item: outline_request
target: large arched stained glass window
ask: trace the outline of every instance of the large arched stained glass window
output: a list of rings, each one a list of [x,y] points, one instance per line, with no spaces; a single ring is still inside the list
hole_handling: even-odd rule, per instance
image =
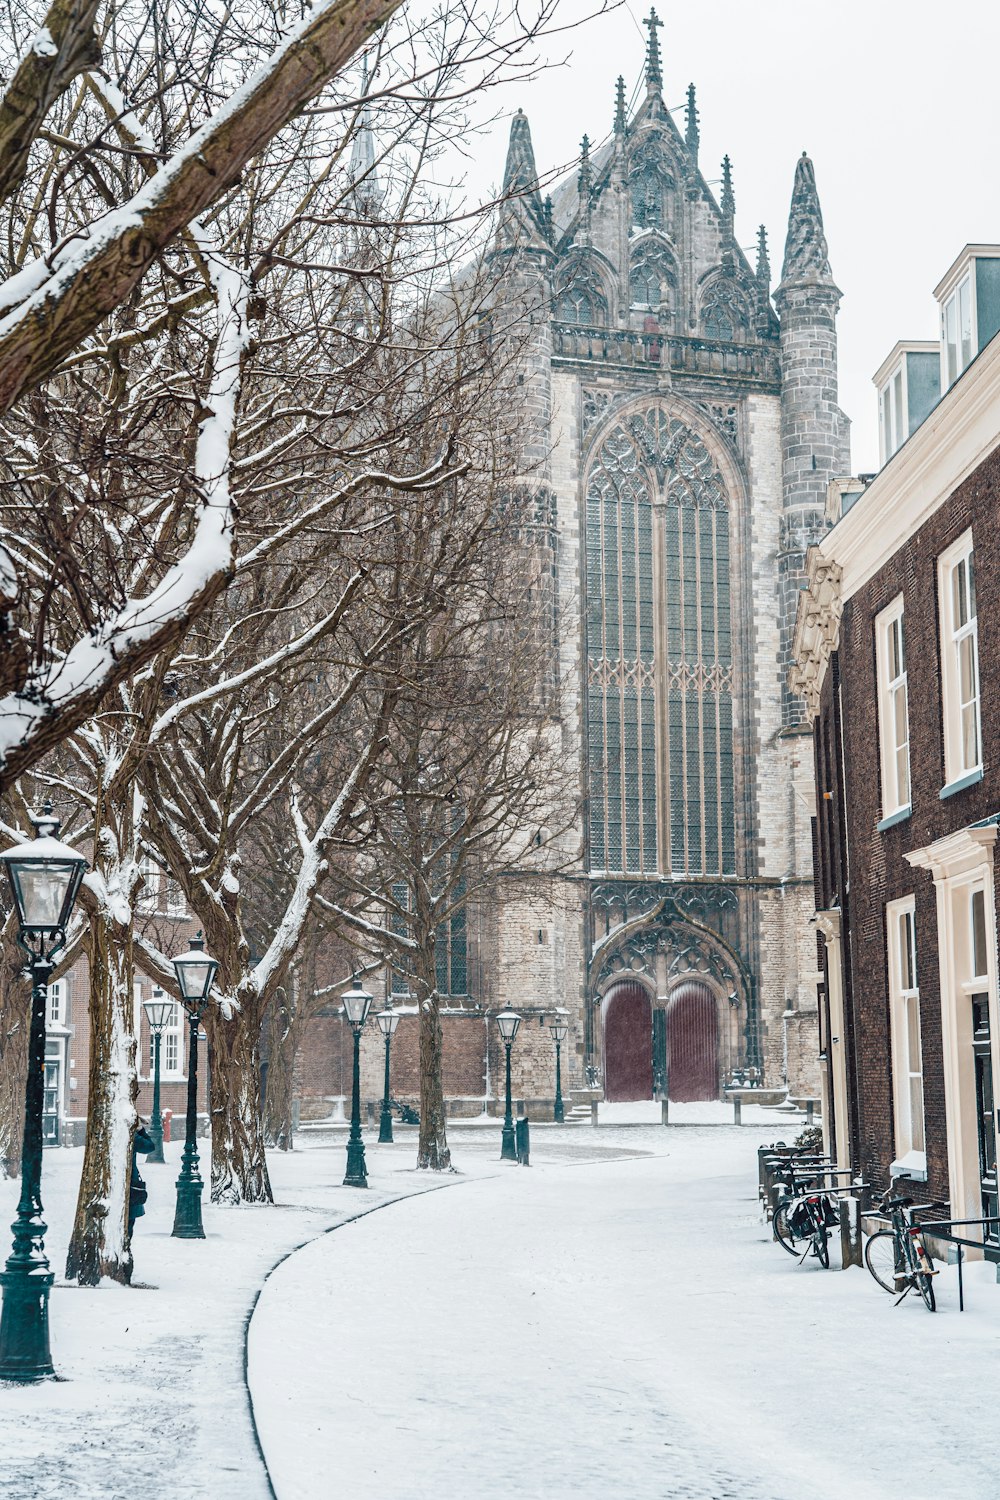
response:
[[[729,503],[725,484],[701,436],[659,404],[620,422],[601,444],[587,484],[587,613],[590,846],[592,869],[618,873],[735,873],[732,650]]]

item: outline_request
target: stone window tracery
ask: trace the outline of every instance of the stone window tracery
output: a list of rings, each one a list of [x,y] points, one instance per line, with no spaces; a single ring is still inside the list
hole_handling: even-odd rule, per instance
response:
[[[611,873],[735,873],[735,814],[733,750],[733,653],[731,613],[729,500],[722,477],[700,435],[659,405],[619,423],[601,445],[587,490],[587,557],[588,749],[591,867]],[[654,577],[659,578],[660,597],[654,600]],[[663,629],[653,630],[657,612]]]
[[[671,302],[671,293],[677,284],[676,270],[671,255],[661,247],[653,245],[642,249],[634,257],[630,272],[630,300],[633,307],[658,309],[662,304]]]
[[[742,342],[747,339],[750,327],[750,317],[745,298],[738,286],[732,282],[723,280],[712,283],[705,296],[702,306],[702,328],[706,337],[724,341]]]
[[[594,270],[585,266],[575,267],[565,278],[556,292],[554,313],[557,320],[583,326],[604,327],[608,325],[608,303],[600,278]]]

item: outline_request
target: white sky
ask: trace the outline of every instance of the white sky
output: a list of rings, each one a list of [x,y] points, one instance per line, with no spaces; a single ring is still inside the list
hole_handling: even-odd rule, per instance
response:
[[[965,243],[1000,241],[1000,86],[1000,8],[984,0],[954,0],[947,6],[923,0],[756,0],[658,1],[665,98],[682,129],[687,84],[695,81],[701,118],[701,167],[711,181],[726,151],[733,158],[738,238],[752,252],[758,223],[767,224],[775,285],[779,277],[795,163],[804,148],[814,160],[834,276],[844,295],[839,321],[840,402],[853,423],[852,459],[855,472],[878,468],[876,396],[870,379],[897,339],[938,337],[933,289]],[[520,106],[528,112],[540,173],[575,158],[583,132],[599,143],[612,128],[615,78],[622,72],[631,91],[641,72],[649,0],[627,0],[623,8],[548,44],[548,57],[567,64],[509,90],[510,112]],[[502,176],[509,117],[487,138],[484,166],[493,182]],[[564,0],[566,21],[587,13],[589,0]]]

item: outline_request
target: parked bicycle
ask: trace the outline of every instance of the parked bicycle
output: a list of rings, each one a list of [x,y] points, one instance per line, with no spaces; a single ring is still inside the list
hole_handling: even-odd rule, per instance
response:
[[[914,1213],[923,1210],[941,1210],[942,1204],[917,1204],[909,1197],[892,1196],[891,1190],[882,1196],[874,1216],[889,1220],[891,1228],[876,1231],[866,1242],[864,1257],[867,1268],[876,1281],[884,1290],[897,1295],[897,1306],[913,1287],[918,1291],[928,1310],[934,1313],[936,1306],[933,1278],[938,1274],[925,1242],[922,1228],[913,1218]]]
[[[800,1264],[812,1253],[825,1270],[830,1267],[829,1230],[839,1227],[840,1221],[835,1195],[863,1188],[865,1183],[853,1182],[841,1185],[823,1185],[816,1180],[820,1172],[827,1176],[845,1175],[846,1169],[838,1170],[823,1167],[806,1174],[810,1185],[798,1182],[791,1195],[782,1199],[775,1210],[772,1221],[774,1237],[788,1253],[799,1258]]]

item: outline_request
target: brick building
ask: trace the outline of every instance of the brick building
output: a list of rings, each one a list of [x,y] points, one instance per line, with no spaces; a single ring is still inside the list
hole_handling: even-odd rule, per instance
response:
[[[1000,531],[997,525],[1000,458],[1000,246],[967,246],[938,288],[942,344],[899,344],[878,373],[884,467],[865,487],[855,480],[830,486],[832,530],[812,549],[796,627],[793,684],[805,697],[813,722],[819,799],[816,827],[816,902],[824,971],[822,1003],[825,1122],[838,1159],[880,1186],[902,1174],[927,1183],[927,1196],[949,1198],[955,1219],[997,1214],[996,1123],[992,1089],[998,1063],[996,892],[993,851],[1000,822]],[[937,378],[929,400],[928,359]]]

